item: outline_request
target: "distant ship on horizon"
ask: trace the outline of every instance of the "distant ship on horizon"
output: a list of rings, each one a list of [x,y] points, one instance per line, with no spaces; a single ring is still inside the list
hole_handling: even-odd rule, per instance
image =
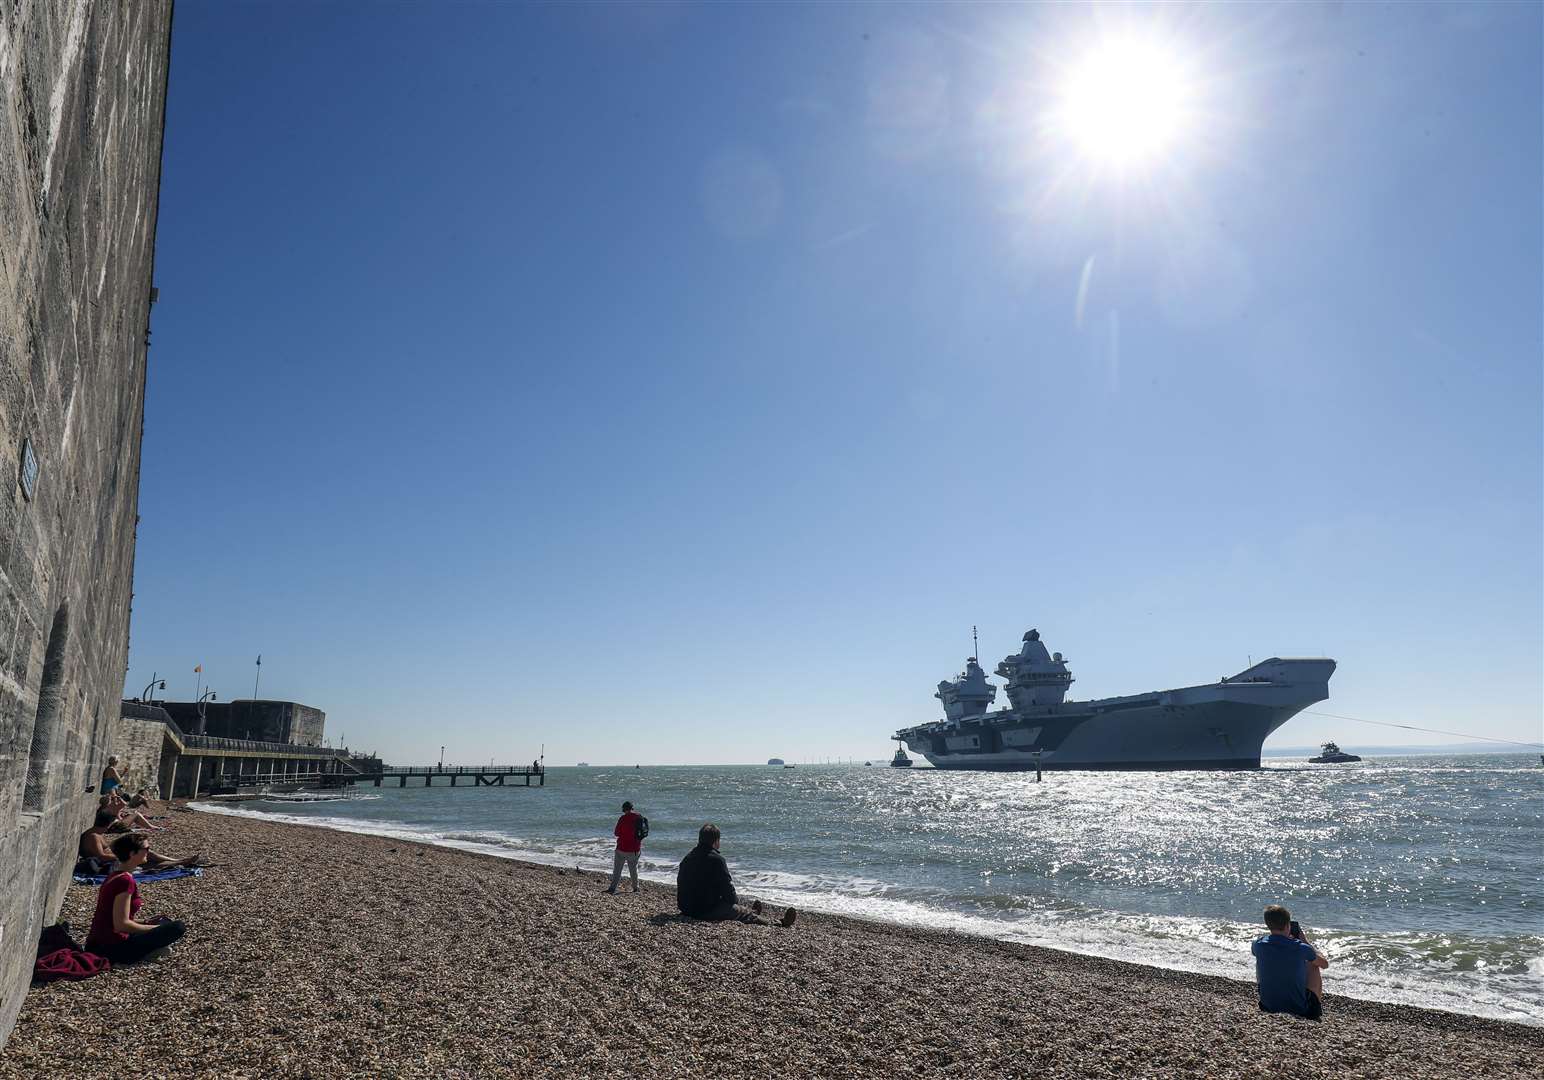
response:
[[[988,712],[997,692],[974,656],[967,658],[965,671],[954,679],[940,682],[935,695],[944,706],[944,719],[898,730],[894,736],[938,768],[988,770],[1064,769],[1127,770],[1259,768],[1263,740],[1304,708],[1328,697],[1328,682],[1337,665],[1329,658],[1270,658],[1212,684],[1086,701],[1064,701],[1073,677],[1062,654],[1048,652],[1036,629],[1024,633],[1020,651],[1005,658],[994,672],[1005,679],[1009,707]]]

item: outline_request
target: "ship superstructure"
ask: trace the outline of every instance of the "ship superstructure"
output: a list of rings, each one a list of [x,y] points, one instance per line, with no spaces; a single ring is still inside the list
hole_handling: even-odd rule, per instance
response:
[[[1083,701],[1065,700],[1074,679],[1062,654],[1050,652],[1033,629],[1023,635],[1020,651],[1003,659],[994,672],[1004,680],[1009,706],[991,711],[997,692],[975,657],[967,658],[965,670],[954,679],[940,682],[935,695],[943,705],[944,719],[900,730],[894,736],[937,767],[973,769],[1257,769],[1264,739],[1299,711],[1328,697],[1328,681],[1337,665],[1328,658],[1270,658],[1215,683],[1126,696]]]

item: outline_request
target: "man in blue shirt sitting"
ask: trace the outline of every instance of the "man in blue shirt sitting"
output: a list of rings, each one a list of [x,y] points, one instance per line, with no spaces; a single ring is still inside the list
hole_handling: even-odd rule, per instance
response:
[[[1270,905],[1264,909],[1264,921],[1270,933],[1255,940],[1251,947],[1255,958],[1260,1010],[1267,1012],[1286,1012],[1317,1021],[1322,1015],[1322,971],[1329,963],[1305,938],[1299,925],[1293,921],[1288,910],[1281,905]]]

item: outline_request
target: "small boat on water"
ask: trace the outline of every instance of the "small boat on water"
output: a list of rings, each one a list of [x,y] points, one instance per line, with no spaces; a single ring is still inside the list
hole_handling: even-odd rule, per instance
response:
[[[794,763],[786,763],[781,766],[785,769],[792,769],[796,767]]]
[[[1309,763],[1340,763],[1357,762],[1362,760],[1361,756],[1346,753],[1341,750],[1336,743],[1330,741],[1321,744],[1321,755],[1309,759]]]
[[[898,741],[897,749],[890,762],[890,766],[896,768],[909,768],[913,766],[913,761],[906,753],[903,745]]]

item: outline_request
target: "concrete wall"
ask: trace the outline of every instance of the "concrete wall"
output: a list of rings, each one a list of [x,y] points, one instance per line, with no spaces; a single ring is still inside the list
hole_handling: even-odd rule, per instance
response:
[[[322,746],[325,723],[325,714],[322,710],[296,703],[290,712],[288,741],[299,745],[312,746]]]
[[[326,716],[322,710],[294,702],[267,700],[238,699],[230,702],[205,702],[203,734],[216,737],[317,746],[322,744]],[[197,704],[192,702],[163,701],[158,703],[186,734],[200,733]]]
[[[110,752],[119,758],[119,771],[126,789],[132,793],[142,787],[156,788],[158,784],[166,729],[163,723],[125,717],[117,721]]]
[[[0,869],[0,1043],[8,1036],[28,985],[39,929],[55,919],[69,876],[76,836],[91,815],[96,785],[118,722],[130,613],[147,339],[171,17],[171,0],[5,0],[0,3]],[[31,447],[37,474],[24,467],[24,442]]]

